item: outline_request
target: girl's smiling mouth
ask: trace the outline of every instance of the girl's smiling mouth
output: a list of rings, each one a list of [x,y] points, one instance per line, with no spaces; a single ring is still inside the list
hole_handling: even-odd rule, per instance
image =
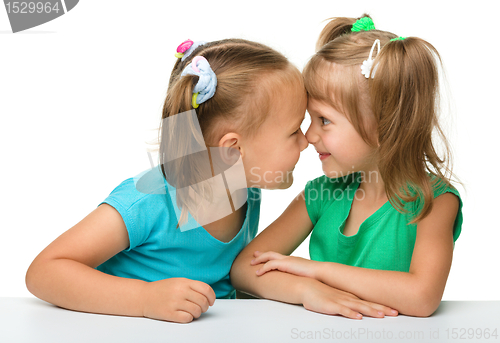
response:
[[[319,153],[318,151],[320,160],[323,160],[327,158],[331,155],[330,153],[320,152]]]

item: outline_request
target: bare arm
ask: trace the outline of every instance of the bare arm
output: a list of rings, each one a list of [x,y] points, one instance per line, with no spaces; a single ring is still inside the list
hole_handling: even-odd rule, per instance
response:
[[[212,304],[215,296],[209,286],[200,282],[191,280],[169,279],[148,283],[140,280],[117,277],[100,272],[94,268],[129,246],[128,232],[121,216],[111,205],[102,204],[81,221],[56,239],[35,258],[26,273],[26,284],[29,291],[39,298],[64,308],[86,312],[132,316],[145,316],[158,319],[187,322],[198,316]],[[198,309],[194,303],[188,308],[174,310],[165,305],[163,311],[151,307],[150,303],[169,304],[178,307],[181,296],[170,298],[161,291],[162,282],[172,286],[177,293],[182,293],[187,286],[197,288],[199,295],[190,293],[186,296],[197,297],[191,302],[202,302]],[[205,293],[210,300],[200,300]]]
[[[126,228],[119,213],[109,205],[103,204],[96,209],[72,228],[61,235],[39,254],[31,264],[26,275],[26,284],[29,291],[39,298],[64,308],[81,311],[136,316],[142,316],[141,293],[146,283],[139,280],[121,278],[105,274],[95,269],[100,264],[128,247],[129,241]]]
[[[304,192],[301,192],[291,203],[281,216],[254,239],[238,256],[233,264],[230,275],[232,283],[235,288],[256,296],[295,304],[303,304],[306,309],[327,314],[340,314],[352,318],[360,318],[356,316],[361,312],[374,317],[383,317],[384,313],[388,315],[394,315],[389,308],[376,304],[365,302],[349,293],[335,289],[315,279],[274,271],[258,277],[255,272],[263,265],[251,265],[250,261],[254,258],[253,251],[277,251],[286,255],[291,254],[309,234],[313,227],[307,212],[304,197]]]
[[[278,251],[286,255],[291,254],[309,234],[313,227],[305,208],[305,202],[300,194],[291,203],[281,216],[274,222],[257,236],[237,257],[232,266],[230,275],[232,283],[234,287],[247,293],[255,295],[259,297],[272,299],[297,304],[301,303],[297,285],[302,278],[294,275],[285,274],[279,272],[271,273],[265,278],[258,278],[255,272],[259,266],[253,266],[249,264],[253,257],[253,252],[257,250],[261,251],[265,251],[269,250]]]
[[[259,276],[269,270],[278,270],[315,278],[329,285],[352,293],[363,299],[387,305],[396,309],[401,313],[416,316],[430,316],[439,306],[451,266],[453,250],[453,226],[459,206],[457,197],[450,193],[446,193],[436,197],[432,212],[417,225],[417,235],[411,263],[409,273],[393,271],[376,270],[350,266],[337,263],[309,261],[283,257],[272,252],[261,254],[256,260],[257,264],[269,260],[260,271]]]

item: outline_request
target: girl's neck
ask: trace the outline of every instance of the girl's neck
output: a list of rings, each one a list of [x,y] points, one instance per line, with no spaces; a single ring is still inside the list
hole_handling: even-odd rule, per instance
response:
[[[385,184],[380,175],[378,168],[374,168],[370,170],[360,171],[361,181],[358,190],[361,190],[365,199],[371,202],[377,203],[383,201],[387,201],[387,196],[385,190]]]
[[[219,220],[203,226],[204,229],[213,237],[218,240],[226,243],[231,241],[238,233],[242,227],[245,220],[246,209],[249,203],[247,203],[236,211],[229,215]]]
[[[231,195],[228,189],[224,187],[212,187],[212,197],[210,203],[205,204],[191,214],[196,221],[213,237],[223,242],[230,242],[236,235],[242,226],[246,216],[247,200],[247,189],[242,189],[235,192]]]

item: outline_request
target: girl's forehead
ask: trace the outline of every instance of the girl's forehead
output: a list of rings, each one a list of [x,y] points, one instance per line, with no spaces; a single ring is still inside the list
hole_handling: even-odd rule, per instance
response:
[[[291,89],[282,89],[283,92],[272,101],[272,105],[268,114],[270,118],[275,124],[279,123],[280,126],[287,130],[292,126],[299,126],[303,119],[304,119],[307,105],[307,97],[304,90],[303,92],[298,91],[294,91]]]
[[[318,98],[310,96],[308,96],[307,105],[307,110],[310,111],[322,112],[326,110],[330,112],[333,108],[335,111],[339,111],[339,107],[334,100],[334,96],[333,95],[328,98]]]
[[[303,83],[293,79],[287,81],[281,82],[275,85],[275,88],[271,89],[270,96],[271,105],[276,105],[279,107],[283,107],[287,106],[292,107],[299,107],[307,105],[307,93]]]
[[[266,75],[262,80],[264,81],[259,93],[263,95],[262,99],[266,99],[262,102],[263,107],[267,107],[266,121],[270,122],[281,127],[287,123],[294,123],[304,117],[307,104],[307,95],[301,74],[297,69],[291,68],[288,70]]]

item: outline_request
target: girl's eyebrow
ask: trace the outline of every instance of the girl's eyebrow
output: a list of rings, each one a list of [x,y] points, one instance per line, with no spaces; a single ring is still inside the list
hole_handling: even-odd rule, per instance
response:
[[[311,116],[312,115],[319,117],[324,117],[328,119],[329,119],[333,116],[329,115],[326,115],[313,110],[314,111],[308,110],[308,112]]]
[[[321,114],[315,110],[307,109],[307,112],[311,115],[321,116]]]

